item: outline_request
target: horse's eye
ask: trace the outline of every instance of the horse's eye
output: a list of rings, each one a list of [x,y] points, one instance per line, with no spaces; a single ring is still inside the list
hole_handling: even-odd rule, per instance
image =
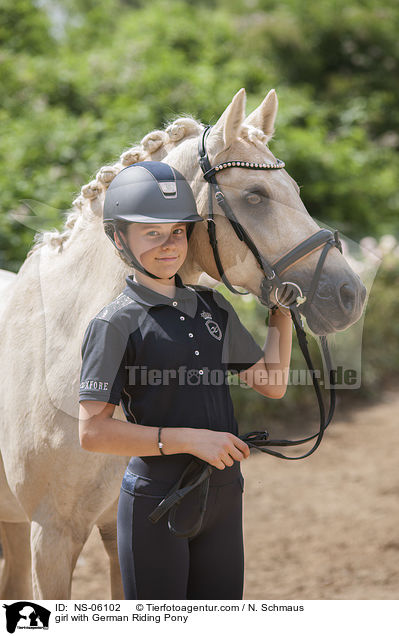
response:
[[[259,194],[255,193],[249,193],[246,197],[246,201],[251,205],[256,205],[260,203],[261,201],[261,197]]]

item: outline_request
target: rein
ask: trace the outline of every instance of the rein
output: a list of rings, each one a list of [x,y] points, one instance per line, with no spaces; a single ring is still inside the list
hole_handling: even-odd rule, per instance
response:
[[[254,256],[264,275],[261,285],[261,295],[260,302],[266,306],[274,313],[279,305],[290,310],[299,345],[310,372],[319,407],[320,421],[318,433],[299,440],[271,440],[267,431],[254,431],[238,436],[250,446],[275,457],[287,460],[299,460],[310,456],[320,445],[325,431],[332,419],[335,407],[334,375],[326,336],[319,337],[330,382],[330,403],[327,418],[318,379],[309,352],[308,345],[299,307],[311,303],[317,288],[325,260],[330,247],[336,247],[342,254],[342,247],[337,231],[332,232],[327,229],[321,229],[297,245],[271,265],[260,253],[244,228],[239,222],[216,180],[216,176],[220,171],[234,167],[255,170],[273,170],[285,168],[284,162],[278,159],[274,162],[264,163],[257,163],[234,160],[211,166],[206,148],[206,139],[211,127],[207,126],[204,130],[198,144],[199,162],[204,178],[209,183],[207,230],[215,261],[220,277],[228,289],[234,293],[243,295],[249,293],[236,290],[229,281],[224,271],[217,246],[216,227],[213,210],[213,196],[232,226],[239,240],[244,241]],[[179,537],[191,537],[196,535],[201,527],[206,508],[209,486],[209,479],[214,467],[207,462],[196,458],[187,467],[181,476],[154,511],[147,518],[155,524],[168,511],[168,527],[172,534]],[[309,290],[304,294],[298,284],[290,281],[282,281],[280,277],[290,267],[324,245],[320,255]],[[201,485],[200,498],[200,516],[192,528],[182,531],[177,530],[174,524],[176,509],[183,497]],[[288,456],[267,447],[272,446],[290,447],[303,444],[315,440],[309,451],[299,456]],[[187,476],[186,486],[182,485]]]

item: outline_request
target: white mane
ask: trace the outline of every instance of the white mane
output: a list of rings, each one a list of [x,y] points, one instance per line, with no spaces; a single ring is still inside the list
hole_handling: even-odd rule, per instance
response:
[[[27,257],[44,246],[62,251],[64,243],[70,238],[74,227],[78,219],[89,221],[95,216],[100,216],[102,211],[102,202],[106,191],[114,177],[125,167],[134,163],[147,160],[162,160],[170,151],[184,140],[190,137],[196,137],[203,131],[203,126],[191,117],[180,117],[168,124],[164,130],[154,130],[146,135],[139,144],[128,149],[122,153],[118,162],[113,165],[102,166],[93,180],[82,186],[80,193],[72,203],[72,210],[67,214],[63,229],[37,233],[34,238],[34,244],[28,253]]]

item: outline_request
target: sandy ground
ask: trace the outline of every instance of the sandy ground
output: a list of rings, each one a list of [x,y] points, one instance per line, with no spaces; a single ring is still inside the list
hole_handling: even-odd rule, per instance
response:
[[[321,447],[311,458],[296,462],[287,462],[267,456],[256,451],[242,465],[245,482],[244,515],[245,558],[246,562],[244,599],[399,599],[399,395],[391,391],[385,394],[380,404],[360,410],[345,420],[336,418],[327,433]],[[83,550],[73,574],[72,599],[110,599],[107,558],[99,537],[98,530],[94,529]]]

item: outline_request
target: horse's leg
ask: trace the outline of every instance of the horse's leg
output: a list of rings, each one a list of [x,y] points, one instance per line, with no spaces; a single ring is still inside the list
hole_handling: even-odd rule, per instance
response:
[[[27,599],[32,598],[31,575],[30,532],[30,524],[27,522],[14,523],[8,522],[0,522],[0,533],[3,556],[3,561],[1,569],[0,586],[0,599]]]
[[[71,525],[71,521],[55,517],[54,511],[48,506],[47,515],[43,514],[32,520],[31,529],[32,575],[33,599],[70,599],[71,595],[72,576],[77,560],[90,532],[91,528],[84,529]]]
[[[98,520],[97,524],[104,546],[109,558],[110,566],[110,577],[111,597],[113,600],[118,599],[124,599],[124,595],[119,564],[117,548],[117,527],[116,522],[118,499],[117,499]]]

